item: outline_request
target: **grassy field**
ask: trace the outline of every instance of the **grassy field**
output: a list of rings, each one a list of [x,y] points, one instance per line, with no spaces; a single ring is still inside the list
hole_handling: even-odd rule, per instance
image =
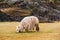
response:
[[[26,32],[20,33],[16,33],[16,29],[15,31],[17,25],[18,25],[19,22],[0,22],[0,40],[60,40],[60,22],[50,23],[41,23],[39,24],[40,28],[40,31],[38,32],[33,32],[35,31],[31,32]]]

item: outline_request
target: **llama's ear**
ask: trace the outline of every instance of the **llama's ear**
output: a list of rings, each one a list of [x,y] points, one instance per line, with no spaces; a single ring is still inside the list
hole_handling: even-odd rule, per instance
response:
[[[16,26],[16,28],[19,28],[19,26]]]
[[[21,27],[17,26],[15,27],[19,28]]]

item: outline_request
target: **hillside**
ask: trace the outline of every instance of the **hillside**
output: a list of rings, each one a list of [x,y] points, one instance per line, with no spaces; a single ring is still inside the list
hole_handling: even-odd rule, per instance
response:
[[[60,1],[57,1],[57,2],[52,2],[50,1],[50,2],[49,1],[43,1],[42,0],[41,1],[39,0],[37,1],[35,0],[35,1],[31,1],[31,2],[29,1],[28,2],[25,2],[25,1],[16,2],[12,4],[4,3],[3,2],[0,3],[0,15],[2,13],[2,15],[6,15],[5,19],[4,19],[4,16],[1,16],[1,19],[0,19],[2,21],[3,20],[7,21],[7,20],[10,21],[10,20],[13,20],[13,21],[20,21],[20,18],[22,19],[23,17],[25,17],[25,16],[34,15],[34,16],[37,16],[39,18],[39,20],[43,20],[41,22],[48,21],[49,22],[49,21],[60,21]],[[5,19],[6,19],[6,20]]]

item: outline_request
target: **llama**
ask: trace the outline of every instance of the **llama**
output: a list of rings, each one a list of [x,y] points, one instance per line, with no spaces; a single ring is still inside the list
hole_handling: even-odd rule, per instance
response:
[[[25,28],[25,31],[29,31],[34,30],[35,26],[36,27],[36,31],[39,31],[39,19],[37,17],[33,16],[27,16],[29,17],[24,17],[19,24],[16,29],[16,32],[22,32]]]

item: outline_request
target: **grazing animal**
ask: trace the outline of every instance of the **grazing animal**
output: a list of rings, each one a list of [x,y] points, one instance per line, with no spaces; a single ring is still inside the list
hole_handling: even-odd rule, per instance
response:
[[[29,17],[24,17],[19,24],[16,29],[16,32],[22,32],[25,28],[25,31],[30,31],[34,30],[35,27],[37,32],[38,30],[39,32],[39,19],[37,17],[33,16],[27,16]]]

